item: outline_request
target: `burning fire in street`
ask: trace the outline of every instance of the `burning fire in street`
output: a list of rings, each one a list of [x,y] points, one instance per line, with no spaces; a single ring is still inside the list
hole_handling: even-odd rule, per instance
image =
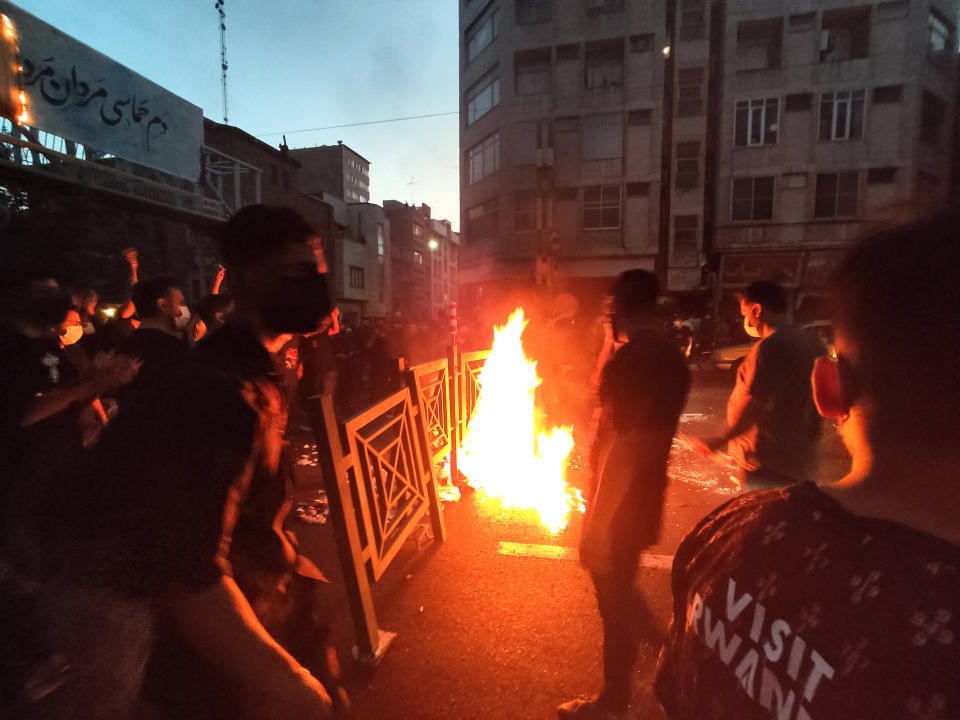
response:
[[[573,447],[571,428],[552,428],[547,432],[535,409],[535,390],[542,383],[536,372],[536,363],[526,358],[521,343],[521,336],[527,323],[519,307],[510,317],[505,326],[496,328],[493,346],[478,379],[481,387],[476,407],[462,444],[463,455],[460,468],[470,485],[509,508],[531,510],[536,514],[540,523],[556,534],[566,526],[570,513],[580,505],[578,493],[567,486],[564,480],[565,462]]]

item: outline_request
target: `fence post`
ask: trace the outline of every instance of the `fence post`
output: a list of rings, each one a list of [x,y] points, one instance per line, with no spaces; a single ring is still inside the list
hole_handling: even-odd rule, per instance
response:
[[[450,436],[450,442],[451,448],[450,452],[449,473],[451,482],[458,482],[458,449],[460,441],[459,434],[459,420],[462,411],[461,404],[459,356],[459,350],[454,337],[454,343],[449,346],[447,359],[448,367],[449,396],[450,400],[448,404]]]
[[[366,560],[363,554],[356,518],[356,512],[348,479],[332,395],[310,397],[309,406],[325,488],[330,506],[330,516],[334,527],[337,548],[352,618],[356,630],[359,658],[366,662],[377,662],[381,657],[396,634],[381,632],[378,628]]]

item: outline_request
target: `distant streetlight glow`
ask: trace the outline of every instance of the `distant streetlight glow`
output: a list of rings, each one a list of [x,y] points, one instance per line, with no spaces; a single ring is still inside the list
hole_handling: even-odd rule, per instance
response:
[[[438,241],[434,238],[433,238],[428,241],[428,246],[430,250],[435,250],[437,249],[439,245]]]
[[[112,318],[115,317],[116,313],[116,308],[110,307],[103,309],[103,314],[108,317]]]
[[[667,45],[663,47],[662,53],[665,58],[670,56],[671,50],[671,45]]]

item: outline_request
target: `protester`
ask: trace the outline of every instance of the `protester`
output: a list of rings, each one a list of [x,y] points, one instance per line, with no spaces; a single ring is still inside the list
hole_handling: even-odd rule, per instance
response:
[[[631,270],[620,275],[613,290],[613,338],[625,342],[603,369],[599,392],[603,409],[592,452],[594,484],[589,493],[581,547],[581,561],[591,573],[603,625],[604,691],[596,698],[577,698],[558,707],[560,718],[627,718],[632,694],[632,680],[640,638],[659,644],[661,638],[651,612],[634,585],[641,550],[658,541],[666,482],[666,465],[671,443],[690,385],[689,371],[678,349],[659,331],[655,313],[658,285],[655,276],[644,270]]]
[[[308,242],[312,232],[293,210],[264,206],[247,206],[226,223],[222,247],[237,308],[227,325],[203,340],[191,356],[157,376],[135,402],[126,403],[95,449],[72,511],[84,539],[83,582],[126,604],[159,605],[162,631],[144,692],[144,701],[172,717],[328,717],[332,701],[322,685],[269,634],[251,606],[259,607],[267,593],[283,593],[291,578],[297,553],[281,527],[290,464],[282,446],[286,417],[285,393],[277,381],[274,353],[295,333],[314,331],[328,309],[325,285]],[[124,659],[124,688],[137,682],[145,665],[129,662],[128,655],[137,656],[152,623],[140,612],[137,630],[103,648],[89,637],[89,624],[74,628],[98,649],[109,672],[112,661]],[[166,284],[165,292],[140,290],[167,320],[149,314],[143,324],[166,333],[180,299]],[[85,679],[90,667],[81,662],[78,670]]]
[[[960,214],[955,211],[874,235],[851,250],[831,280],[837,359],[818,358],[812,388],[821,414],[839,421],[841,435],[853,458],[852,471],[839,482],[819,487],[809,483],[772,492],[746,494],[714,511],[682,542],[673,566],[674,609],[673,630],[663,652],[656,690],[671,720],[747,719],[777,717],[831,719],[951,718],[960,716],[960,648],[955,625],[960,613],[960,497],[956,487],[960,471],[960,390],[954,361],[960,349],[956,310],[960,305],[960,246],[955,240]]]
[[[191,318],[178,282],[174,278],[165,276],[142,281],[133,287],[133,300],[141,325],[119,346],[119,352],[140,361],[141,367],[136,381],[119,396],[121,404],[129,399],[129,395],[155,384],[187,355],[188,347],[183,331]]]
[[[816,358],[825,354],[825,346],[816,336],[790,325],[787,318],[788,304],[785,288],[775,283],[758,281],[748,286],[741,295],[740,303],[745,332],[761,339],[751,349],[738,370],[736,384],[727,405],[727,430],[719,437],[705,441],[687,438],[692,447],[706,457],[726,446],[729,453],[740,465],[740,482],[750,489],[778,488],[813,477],[816,465],[816,452],[820,434],[820,421],[812,401],[810,377]]]

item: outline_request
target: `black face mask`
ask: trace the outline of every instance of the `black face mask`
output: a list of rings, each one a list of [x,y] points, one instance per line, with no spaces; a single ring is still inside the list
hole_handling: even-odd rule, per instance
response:
[[[330,305],[325,276],[317,274],[309,277],[296,278],[284,277],[276,279],[261,307],[265,329],[276,334],[302,334],[314,332],[318,329],[322,320],[330,311]]]

